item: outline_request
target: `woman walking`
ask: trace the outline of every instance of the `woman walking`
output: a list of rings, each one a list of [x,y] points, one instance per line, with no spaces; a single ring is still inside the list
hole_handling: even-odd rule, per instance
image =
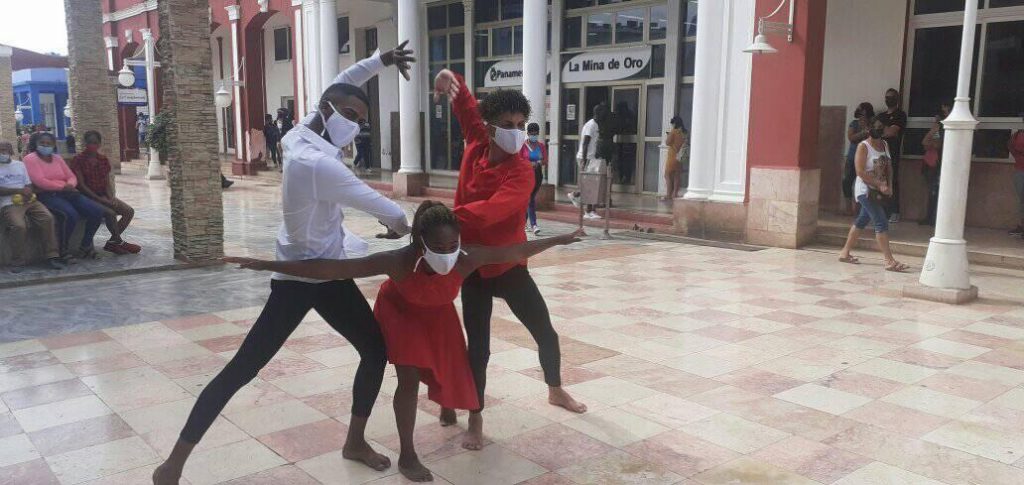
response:
[[[684,165],[689,159],[689,152],[688,141],[689,135],[680,116],[674,116],[670,121],[672,128],[666,132],[666,138],[665,143],[668,147],[668,151],[664,175],[666,182],[666,196],[662,197],[662,201],[670,201],[675,199],[678,195],[681,183],[680,176]]]
[[[885,131],[885,124],[876,116],[872,121],[868,139],[858,144],[855,157],[856,181],[854,189],[857,201],[861,207],[859,213],[850,229],[847,240],[839,255],[839,262],[859,265],[859,259],[850,253],[869,221],[874,225],[876,241],[885,259],[885,267],[886,271],[903,272],[909,269],[907,265],[896,260],[891,251],[888,234],[888,219],[885,213],[884,206],[887,200],[892,194],[892,161],[887,142],[882,139]]]
[[[519,153],[523,159],[528,160],[533,168],[535,179],[535,184],[531,193],[529,204],[527,210],[527,220],[529,224],[527,231],[532,232],[536,235],[540,235],[540,229],[537,225],[536,208],[536,196],[543,182],[548,162],[547,157],[547,151],[544,142],[539,139],[539,125],[536,123],[530,123],[527,128],[528,139]]]
[[[462,246],[458,220],[451,210],[439,202],[424,201],[414,215],[410,244],[400,249],[375,254],[364,258],[340,260],[270,261],[228,257],[224,261],[239,264],[244,268],[271,271],[304,278],[327,280],[360,278],[378,275],[389,275],[379,291],[374,308],[374,315],[381,327],[386,344],[388,361],[395,365],[398,381],[393,403],[400,441],[399,471],[408,479],[415,482],[432,481],[432,474],[419,460],[414,447],[413,435],[420,381],[428,385],[428,398],[446,408],[474,410],[480,406],[458,314],[453,304],[464,279],[482,266],[520,261],[555,246],[579,241],[579,232],[575,233],[503,247]]]
[[[46,132],[39,132],[32,135],[28,144],[28,153],[23,160],[33,185],[38,191],[38,200],[60,219],[58,226],[61,259],[66,262],[74,257],[71,237],[80,219],[85,221],[85,228],[82,238],[78,243],[78,257],[92,259],[97,256],[93,243],[94,236],[104,219],[105,209],[79,192],[77,188],[78,180],[65,161],[55,153],[56,140],[52,133]]]
[[[842,182],[844,212],[850,215],[854,214],[855,203],[854,192],[854,187],[857,177],[855,165],[855,158],[859,144],[869,138],[870,121],[874,116],[874,109],[870,102],[861,102],[854,113],[854,118],[849,124],[847,130],[847,136],[849,144],[844,166]]]

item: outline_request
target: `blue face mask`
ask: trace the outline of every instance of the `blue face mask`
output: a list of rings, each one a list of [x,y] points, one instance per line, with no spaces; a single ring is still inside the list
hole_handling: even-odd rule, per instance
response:
[[[538,140],[539,136],[537,135],[529,135],[529,141],[533,143],[536,143]]]
[[[52,155],[54,150],[53,147],[47,146],[38,146],[36,151],[40,155],[45,157],[50,156]]]

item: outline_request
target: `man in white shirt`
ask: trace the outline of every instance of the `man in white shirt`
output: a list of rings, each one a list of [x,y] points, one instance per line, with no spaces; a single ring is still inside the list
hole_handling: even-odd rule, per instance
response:
[[[371,103],[359,87],[389,65],[396,65],[405,77],[413,59],[404,41],[395,50],[376,54],[352,66],[339,75],[323,94],[317,108],[284,136],[283,221],[277,237],[277,259],[287,261],[317,259],[345,259],[366,255],[367,244],[343,226],[344,208],[353,208],[369,213],[398,234],[408,234],[410,230],[404,211],[396,204],[362,182],[343,163],[340,148],[352,142],[359,130],[358,122],[366,120]],[[177,483],[189,454],[233,395],[256,376],[277,352],[311,308],[315,309],[329,325],[345,337],[359,353],[361,359],[352,385],[353,399],[347,440],[342,451],[344,458],[361,462],[376,470],[390,468],[390,460],[370,447],[364,436],[365,427],[382,382],[386,361],[384,341],[367,301],[353,281],[314,281],[273,274],[269,300],[234,357],[201,393],[168,460],[153,473],[155,484]]]
[[[577,162],[584,173],[601,173],[604,169],[606,162],[605,160],[596,156],[597,142],[599,135],[599,125],[595,118],[599,109],[608,109],[602,104],[595,107],[595,116],[587,121],[581,129],[580,138],[580,142],[577,154]],[[585,213],[584,218],[589,219],[602,219],[595,211],[593,205],[588,204]],[[577,191],[568,193],[569,198],[576,207],[580,207],[580,192]]]
[[[38,202],[25,166],[20,160],[13,160],[14,149],[12,143],[0,142],[0,231],[6,230],[6,243],[11,250],[12,262],[11,273],[20,273],[27,262],[28,242],[28,229],[32,228],[37,229],[42,237],[41,241],[49,266],[53,269],[61,269],[65,267],[59,258],[59,250],[52,215],[42,203]]]

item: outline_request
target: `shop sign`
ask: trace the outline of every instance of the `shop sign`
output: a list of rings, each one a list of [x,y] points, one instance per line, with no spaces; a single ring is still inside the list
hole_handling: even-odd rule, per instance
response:
[[[486,72],[484,78],[484,88],[497,87],[522,86],[523,82],[523,66],[522,59],[511,59],[496,62],[489,67]],[[550,64],[546,59],[545,64],[547,74],[550,70]]]
[[[568,104],[566,107],[566,121],[576,121],[576,104]]]
[[[147,92],[145,89],[133,88],[118,88],[117,92],[118,104],[132,106],[142,106],[147,104]]]
[[[626,79],[636,76],[646,69],[651,59],[651,47],[640,47],[580,53],[568,59],[563,66],[562,82],[566,83],[612,81]]]

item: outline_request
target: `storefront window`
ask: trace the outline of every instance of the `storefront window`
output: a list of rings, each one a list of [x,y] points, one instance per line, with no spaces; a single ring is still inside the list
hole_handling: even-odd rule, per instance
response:
[[[1001,159],[1009,158],[1009,154],[1007,146],[1009,139],[1012,134],[1012,130],[988,129],[979,129],[975,133],[972,152],[975,156],[980,158]]]
[[[493,34],[494,36],[492,48],[492,56],[498,56],[511,55],[513,52],[513,28],[511,27],[493,28]]]
[[[463,6],[461,2],[457,2],[448,5],[448,27],[462,27],[464,24],[465,14]]]
[[[521,54],[523,50],[523,28],[520,24],[513,27],[513,54]]]
[[[565,8],[567,9],[584,8],[592,6],[595,2],[592,0],[565,0]]]
[[[608,45],[612,43],[612,27],[613,13],[598,13],[592,14],[588,17],[587,37],[587,46]]]
[[[501,0],[501,16],[502,20],[506,20],[511,19],[523,17],[523,0]]]
[[[667,6],[654,6],[651,9],[649,40],[656,40],[665,39],[667,34],[668,18]]]
[[[958,75],[958,62],[962,31],[960,26],[917,29],[915,33],[913,59],[911,70],[909,109],[909,116],[931,118],[938,109],[940,103],[951,101],[955,94]],[[972,68],[972,83],[971,92],[974,93],[974,81],[976,77],[978,57],[978,45],[981,32],[979,28],[976,35],[974,60]]]
[[[582,17],[570,17],[563,20],[563,48],[566,49],[578,48],[582,46]]]
[[[449,59],[464,59],[465,43],[464,34],[459,33],[449,35]]]
[[[652,54],[650,64],[650,78],[659,78],[665,76],[666,45],[662,44],[659,44],[652,46]]]
[[[620,44],[623,43],[629,43],[642,42],[644,34],[645,9],[636,9],[618,12],[616,16],[615,33],[615,42]]]
[[[429,58],[430,62],[447,60],[447,35],[436,35],[430,37],[429,43],[430,51]]]
[[[914,6],[914,15],[940,13],[958,11],[963,11],[965,6],[965,0],[916,0]],[[978,0],[979,9],[984,6],[984,0]]]
[[[663,123],[667,122],[663,113],[664,86],[660,85],[650,85],[647,89],[646,112],[645,137],[657,137],[661,135]]]
[[[990,0],[989,8],[995,8],[1017,6],[1024,6],[1024,0]]]
[[[1001,22],[988,24],[986,38],[979,111],[980,116],[1005,117],[1017,117],[1024,108],[1024,20],[1014,22]]]
[[[489,57],[489,30],[478,30],[475,32],[474,43],[474,51],[475,57]]]
[[[427,10],[427,25],[429,30],[443,29],[448,27],[447,18],[447,6],[439,6],[429,7]]]
[[[685,5],[686,10],[684,15],[685,21],[683,32],[686,37],[694,37],[697,35],[696,28],[697,30],[698,8],[698,1],[692,0]]]
[[[489,8],[481,4],[474,4],[474,22],[477,24],[490,22],[494,22],[500,20],[500,12],[498,8],[489,7]]]
[[[681,66],[683,76],[694,76],[695,68],[695,60],[696,44],[693,40],[685,43],[683,46],[684,51]]]

